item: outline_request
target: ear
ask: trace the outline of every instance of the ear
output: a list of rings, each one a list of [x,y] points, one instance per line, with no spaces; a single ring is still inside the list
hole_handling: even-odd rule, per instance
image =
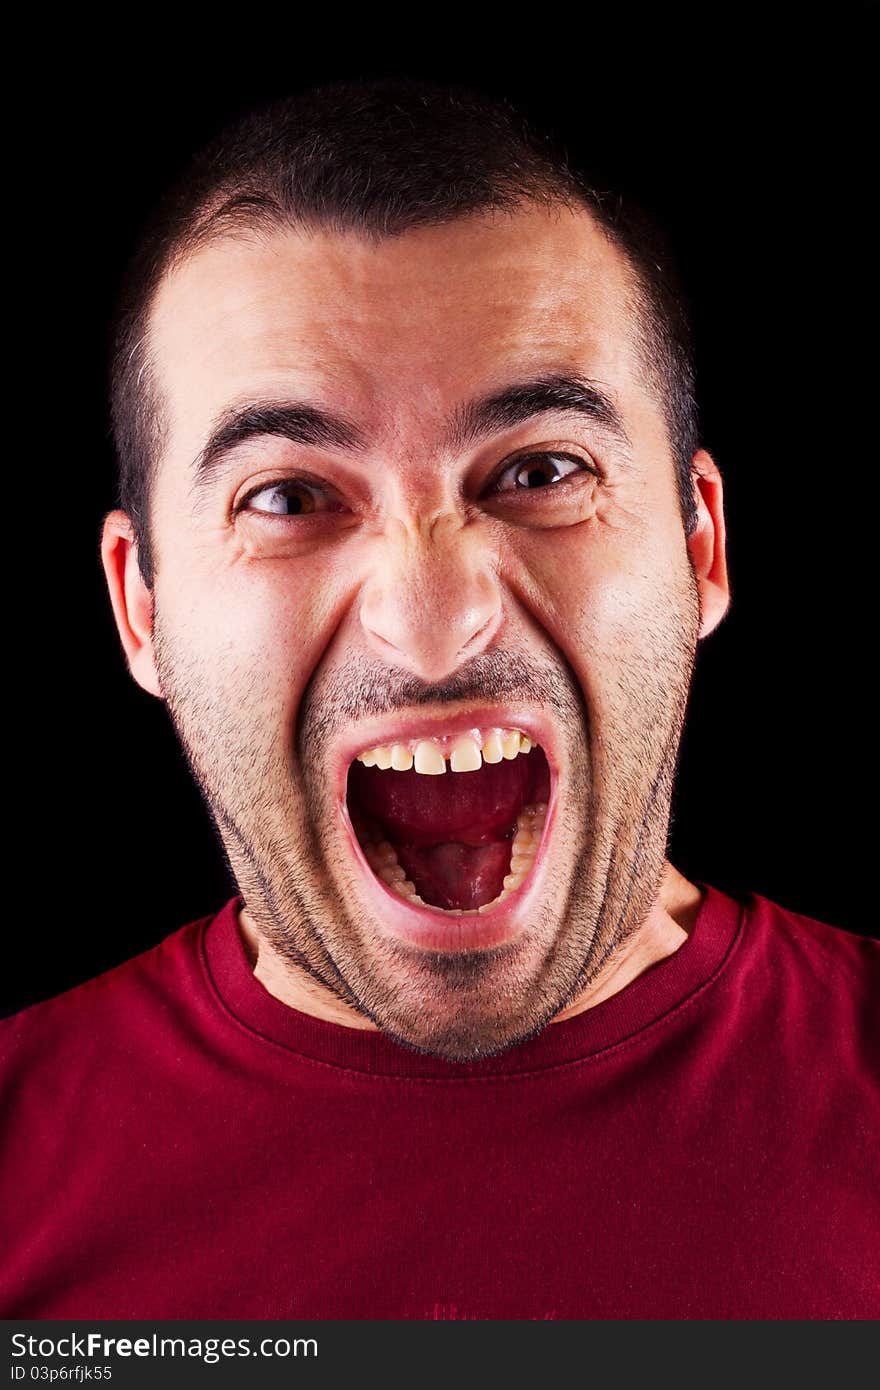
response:
[[[144,690],[163,699],[154,661],[153,646],[153,592],[145,585],[138,566],[138,549],[131,520],[124,511],[114,510],[104,517],[101,545],[101,556],[114,616],[131,675]]]
[[[730,591],[726,558],[726,537],[723,504],[723,487],[721,475],[716,464],[706,450],[700,449],[693,455],[691,475],[698,515],[696,527],[687,542],[698,585],[701,617],[699,637],[703,638],[718,626],[730,607]]]

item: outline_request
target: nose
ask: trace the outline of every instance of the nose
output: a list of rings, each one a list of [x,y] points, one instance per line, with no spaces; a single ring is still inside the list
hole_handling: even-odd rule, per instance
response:
[[[452,516],[439,516],[413,524],[394,521],[383,537],[362,594],[360,620],[369,645],[386,660],[403,667],[430,684],[449,676],[460,666],[490,646],[501,623],[503,605],[490,546],[476,534],[476,528]]]

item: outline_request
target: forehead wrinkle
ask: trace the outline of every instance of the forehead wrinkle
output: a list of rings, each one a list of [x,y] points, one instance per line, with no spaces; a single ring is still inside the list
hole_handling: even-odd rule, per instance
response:
[[[392,437],[401,451],[401,457],[418,456],[427,443],[429,449],[459,454],[471,443],[493,432],[512,427],[550,409],[549,397],[555,390],[557,399],[552,408],[561,413],[573,411],[584,416],[589,413],[592,427],[603,430],[629,452],[632,446],[621,416],[612,402],[608,410],[610,392],[598,382],[582,377],[581,382],[588,381],[587,391],[593,390],[594,394],[588,411],[582,409],[583,399],[573,406],[570,392],[567,400],[556,373],[549,373],[532,358],[529,370],[523,372],[517,382],[515,367],[511,367],[512,384],[494,393],[495,397],[506,396],[504,400],[485,397],[457,404],[445,420],[439,418],[440,412],[434,408],[438,396],[442,396],[442,390],[428,381],[424,382],[423,393],[433,398],[423,421],[425,439],[422,444],[416,443],[397,413],[397,419],[381,430],[372,411],[373,420],[366,446],[369,451],[381,443],[381,434]],[[527,415],[522,402],[512,398],[535,390],[536,382],[541,384],[545,399],[538,409]],[[373,364],[364,367],[373,387],[374,405],[376,383]],[[570,324],[558,324],[561,330],[559,347],[568,335],[565,330]],[[555,305],[559,289],[558,285],[550,294],[551,304]],[[542,326],[546,333],[548,316],[545,312],[542,316]],[[569,367],[565,374],[573,378],[578,372]],[[438,423],[436,431],[429,422],[432,415]],[[402,415],[411,417],[412,407],[408,406]],[[431,446],[427,441],[433,435],[436,442]],[[358,376],[356,361],[351,364]],[[346,403],[351,399],[347,391]]]

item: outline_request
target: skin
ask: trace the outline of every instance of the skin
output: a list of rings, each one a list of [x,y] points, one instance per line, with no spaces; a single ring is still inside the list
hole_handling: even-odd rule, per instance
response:
[[[607,998],[682,946],[702,897],[665,857],[674,768],[698,641],[720,623],[729,605],[721,476],[704,449],[692,461],[698,528],[686,539],[661,403],[645,380],[633,347],[629,269],[586,212],[524,206],[512,213],[474,216],[372,245],[354,235],[286,230],[214,243],[164,280],[152,309],[152,347],[171,422],[151,504],[157,578],[152,592],[142,583],[129,519],[118,510],[105,517],[101,555],[122,645],[134,680],[166,703],[245,900],[238,922],[256,976],[269,992],[298,1010],[344,1026],[383,1030],[407,1047],[458,1061],[494,1054]],[[341,740],[379,715],[461,714],[496,699],[547,711],[559,733],[559,799],[541,900],[515,939],[491,950],[438,952],[406,946],[377,931],[332,800],[329,772]],[[610,392],[623,418],[631,448],[613,442],[593,423],[566,413],[541,415],[456,454],[439,446],[445,421],[460,402],[526,376],[562,368],[584,373]],[[365,456],[265,436],[240,447],[233,470],[195,503],[192,466],[220,410],[231,403],[269,394],[303,396],[354,419],[370,440]],[[596,470],[516,497],[492,490],[498,471],[516,452],[561,449]],[[254,486],[274,484],[301,469],[343,508],[313,518],[266,516],[277,495],[264,492],[238,515],[232,509]],[[415,703],[428,685],[438,698]]]

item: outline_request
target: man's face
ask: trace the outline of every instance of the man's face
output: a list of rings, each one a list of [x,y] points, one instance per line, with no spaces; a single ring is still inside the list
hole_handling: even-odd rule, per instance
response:
[[[372,245],[354,235],[282,233],[218,242],[163,282],[152,314],[153,348],[171,425],[152,500],[155,576],[152,640],[134,670],[140,681],[147,660],[225,847],[252,922],[277,957],[406,1045],[455,1059],[489,1055],[537,1032],[572,999],[647,916],[663,870],[674,767],[701,620],[701,595],[683,527],[662,406],[645,384],[633,348],[629,283],[623,261],[585,212],[524,208],[511,215],[468,218]],[[205,445],[224,417],[253,404],[276,407],[273,427],[205,460]],[[537,746],[518,753],[520,733]]]

